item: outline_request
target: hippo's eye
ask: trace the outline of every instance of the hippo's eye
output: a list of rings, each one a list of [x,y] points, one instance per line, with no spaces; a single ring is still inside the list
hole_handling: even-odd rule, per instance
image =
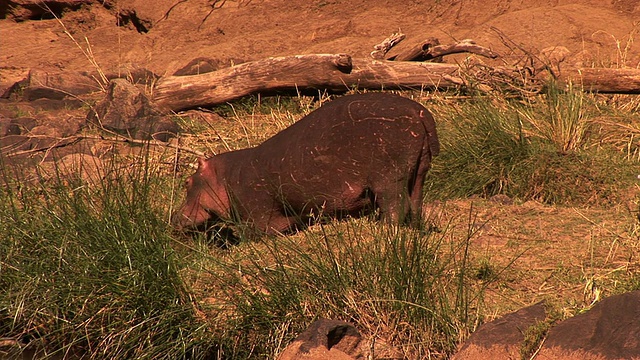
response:
[[[191,186],[193,182],[193,181],[192,177],[190,177],[185,180],[185,184],[184,184],[186,188],[192,187]]]

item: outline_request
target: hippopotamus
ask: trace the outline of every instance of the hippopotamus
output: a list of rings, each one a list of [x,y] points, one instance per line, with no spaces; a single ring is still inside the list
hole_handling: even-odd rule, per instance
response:
[[[419,224],[422,212],[423,184],[433,158],[439,154],[439,143],[433,116],[423,105],[404,97],[387,93],[365,93],[340,97],[325,104],[257,146],[219,154],[207,159],[199,158],[197,171],[186,180],[186,200],[171,219],[178,229],[197,229],[230,221],[243,223],[257,233],[276,234],[298,230],[310,224],[315,219],[362,215],[378,210],[379,218],[394,224]]]

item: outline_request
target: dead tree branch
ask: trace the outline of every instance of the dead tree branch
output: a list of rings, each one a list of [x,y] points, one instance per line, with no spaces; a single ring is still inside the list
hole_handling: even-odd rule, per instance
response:
[[[375,50],[370,53],[371,57],[374,59],[380,60],[383,59],[390,49],[400,42],[406,38],[405,34],[399,33],[394,33],[383,41],[383,42],[374,46]]]
[[[160,79],[154,90],[153,99],[158,105],[174,111],[215,105],[255,93],[269,93],[307,89],[319,89],[337,92],[345,92],[353,88],[386,90],[401,89],[416,89],[460,86],[464,84],[457,65],[414,62],[403,62],[353,58],[345,54],[316,54],[273,58],[241,64],[209,73],[189,76],[171,76]]]

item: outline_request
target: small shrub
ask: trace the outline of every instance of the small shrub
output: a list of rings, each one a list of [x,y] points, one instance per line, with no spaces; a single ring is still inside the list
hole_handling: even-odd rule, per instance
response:
[[[533,358],[532,356],[536,353],[544,340],[551,326],[550,322],[544,321],[540,321],[526,329],[524,333],[524,340],[521,346],[520,351],[520,355],[522,360],[527,360]]]
[[[565,319],[561,309],[558,309],[555,305],[548,303],[544,304],[546,315],[545,319],[536,322],[523,331],[524,340],[523,341],[520,348],[520,359],[525,360],[534,359],[541,346],[542,346],[547,335],[552,326],[559,321]]]
[[[489,260],[485,259],[481,259],[475,270],[475,274],[474,276],[477,280],[484,281],[490,281],[494,279],[496,275],[496,271],[494,267]]]

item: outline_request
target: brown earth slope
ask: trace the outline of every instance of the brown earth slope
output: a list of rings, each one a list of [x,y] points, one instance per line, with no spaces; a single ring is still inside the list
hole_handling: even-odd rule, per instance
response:
[[[640,60],[640,46],[632,40],[637,27],[634,21],[640,18],[640,5],[634,0],[524,0],[453,1],[327,0],[317,1],[295,0],[240,0],[236,1],[162,0],[151,2],[136,0],[105,1],[75,0],[71,8],[51,7],[52,12],[60,16],[59,22],[48,11],[32,5],[28,11],[18,5],[41,1],[11,0],[8,6],[0,6],[0,91],[26,76],[28,70],[34,68],[46,70],[95,70],[81,49],[90,46],[98,66],[106,73],[121,73],[139,67],[147,68],[160,75],[171,74],[194,58],[205,57],[216,59],[224,64],[284,55],[345,52],[355,56],[368,56],[373,46],[393,32],[400,31],[407,34],[407,39],[397,47],[399,51],[428,37],[437,37],[444,43],[470,38],[492,48],[508,58],[509,50],[501,40],[500,33],[513,42],[535,52],[550,46],[566,45],[580,60],[600,62],[606,65],[637,67]]]

